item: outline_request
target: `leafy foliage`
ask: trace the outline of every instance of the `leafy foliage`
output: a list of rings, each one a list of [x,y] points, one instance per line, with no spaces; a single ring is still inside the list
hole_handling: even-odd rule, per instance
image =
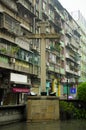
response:
[[[79,100],[86,101],[86,82],[82,83],[78,86],[77,91],[77,96]]]
[[[69,118],[68,119],[70,118],[70,119],[86,119],[86,110],[84,108],[81,109],[81,108],[78,108],[74,106],[74,104],[72,102],[60,101],[60,114],[61,114],[61,116],[63,116],[63,119],[65,114],[65,119],[67,119],[67,115]],[[61,113],[62,113],[62,114]],[[62,118],[62,117],[61,118]]]

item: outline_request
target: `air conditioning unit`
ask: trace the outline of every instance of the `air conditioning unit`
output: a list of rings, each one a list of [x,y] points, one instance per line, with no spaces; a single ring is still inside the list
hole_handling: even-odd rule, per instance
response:
[[[10,63],[14,63],[13,64],[15,63],[15,58],[10,58]]]

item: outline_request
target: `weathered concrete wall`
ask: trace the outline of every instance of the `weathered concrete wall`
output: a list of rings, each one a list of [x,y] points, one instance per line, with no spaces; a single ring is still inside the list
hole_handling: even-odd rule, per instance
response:
[[[59,120],[59,99],[55,96],[30,96],[28,97],[27,106],[27,121],[29,122],[33,121],[32,122],[44,121],[43,120],[45,121],[46,120]]]
[[[6,124],[18,121],[22,120],[26,117],[24,117],[24,113],[25,105],[17,105],[13,106],[9,105],[11,106],[0,106],[0,125]]]

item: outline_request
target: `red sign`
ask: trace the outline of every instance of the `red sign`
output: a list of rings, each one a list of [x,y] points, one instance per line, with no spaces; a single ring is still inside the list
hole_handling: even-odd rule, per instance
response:
[[[26,88],[12,88],[12,90],[14,93],[18,93],[16,92],[21,93],[26,93],[30,92],[30,89]]]

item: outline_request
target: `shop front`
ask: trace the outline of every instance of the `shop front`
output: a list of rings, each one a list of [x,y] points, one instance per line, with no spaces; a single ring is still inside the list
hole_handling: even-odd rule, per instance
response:
[[[15,98],[14,99],[16,104],[24,104],[26,102],[28,94],[30,93],[30,86],[28,84],[18,83],[14,82],[16,83],[11,83],[11,89],[12,95],[15,95]]]
[[[11,94],[10,103],[13,104],[24,104],[26,102],[27,98],[27,96],[30,92],[31,85],[26,81],[28,81],[27,76],[27,75],[20,74],[16,73],[11,73],[10,76],[10,86]]]

